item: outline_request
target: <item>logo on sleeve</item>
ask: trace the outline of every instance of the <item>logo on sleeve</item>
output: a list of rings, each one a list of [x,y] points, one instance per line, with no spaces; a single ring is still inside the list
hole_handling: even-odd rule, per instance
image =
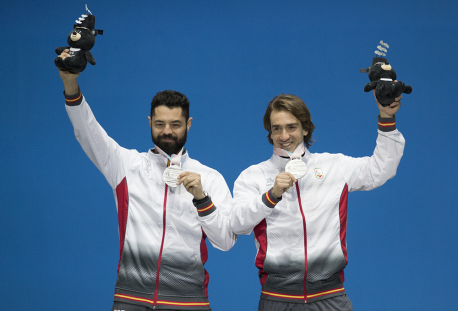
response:
[[[320,168],[314,168],[315,175],[317,179],[322,179],[324,177],[323,174],[322,169]]]

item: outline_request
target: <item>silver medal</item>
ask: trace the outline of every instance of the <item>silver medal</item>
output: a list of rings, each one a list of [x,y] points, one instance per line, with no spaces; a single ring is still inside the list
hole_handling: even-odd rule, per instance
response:
[[[298,179],[304,176],[307,170],[307,166],[306,165],[302,160],[298,159],[294,159],[287,163],[287,164],[285,168],[285,172],[289,172],[290,173],[297,179]]]
[[[166,184],[170,187],[174,187],[178,186],[176,184],[178,180],[178,178],[177,178],[183,171],[180,166],[176,165],[170,165],[170,166],[166,168],[163,174],[163,179]]]

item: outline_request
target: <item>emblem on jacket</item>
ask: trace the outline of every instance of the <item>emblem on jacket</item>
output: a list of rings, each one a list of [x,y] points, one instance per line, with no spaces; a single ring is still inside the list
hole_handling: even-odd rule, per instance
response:
[[[150,161],[149,161],[145,159],[142,161],[143,171],[147,178],[153,180],[152,173],[152,169]]]
[[[317,179],[322,179],[323,177],[323,173],[321,168],[314,168],[315,175]]]

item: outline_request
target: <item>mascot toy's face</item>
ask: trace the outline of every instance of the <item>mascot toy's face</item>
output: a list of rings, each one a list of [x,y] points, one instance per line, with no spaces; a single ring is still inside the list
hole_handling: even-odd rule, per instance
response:
[[[95,42],[95,38],[94,31],[88,29],[77,27],[76,26],[68,36],[67,42],[71,48],[79,48],[85,50],[89,50],[94,46]]]
[[[383,63],[375,63],[369,70],[369,74],[368,74],[370,81],[377,81],[381,79],[382,78],[388,78],[394,80],[392,81],[396,80],[396,73],[393,68],[389,64]]]

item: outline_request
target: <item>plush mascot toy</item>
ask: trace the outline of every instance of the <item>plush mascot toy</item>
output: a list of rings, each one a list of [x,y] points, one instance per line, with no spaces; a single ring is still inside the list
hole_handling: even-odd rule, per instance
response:
[[[68,57],[64,59],[57,57],[54,62],[59,69],[68,71],[74,73],[82,72],[85,69],[88,62],[92,65],[96,64],[95,60],[90,51],[95,43],[95,36],[98,34],[102,35],[104,30],[98,30],[94,29],[95,23],[95,16],[90,12],[86,5],[86,9],[89,14],[84,14],[77,20],[71,33],[68,35],[67,42],[70,45],[66,47],[59,47],[55,49],[56,53],[59,55],[66,49],[70,49],[69,53],[71,57]]]
[[[389,48],[388,44],[380,40],[380,44],[377,48],[379,49],[374,53],[379,56],[373,57],[372,66],[365,69],[360,69],[360,73],[367,73],[371,82],[366,84],[364,88],[365,93],[375,89],[375,95],[379,103],[384,107],[388,106],[395,101],[395,98],[399,97],[403,93],[409,94],[413,91],[411,86],[407,86],[402,82],[399,81],[395,82],[396,78],[396,73],[389,63],[387,59],[381,56],[386,56],[387,48]]]

